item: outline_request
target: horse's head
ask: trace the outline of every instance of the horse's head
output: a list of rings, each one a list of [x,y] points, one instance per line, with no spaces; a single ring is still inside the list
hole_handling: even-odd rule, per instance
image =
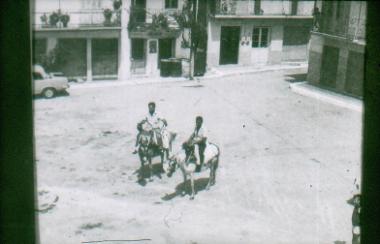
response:
[[[184,142],[182,145],[182,149],[185,151],[186,155],[189,155],[193,153],[195,148],[193,143],[191,142]]]
[[[151,145],[151,139],[152,141],[151,137],[152,137],[150,133],[142,131],[142,133],[140,135],[140,139],[139,144],[140,150],[144,152],[148,150],[149,148],[150,143]]]
[[[171,177],[174,172],[176,168],[177,164],[176,160],[174,156],[173,156],[168,159],[166,159],[163,163],[163,169],[165,173],[166,173],[168,177]]]

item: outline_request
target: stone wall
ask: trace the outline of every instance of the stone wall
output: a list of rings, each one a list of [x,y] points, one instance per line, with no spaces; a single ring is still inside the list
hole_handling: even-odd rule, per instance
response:
[[[336,79],[328,87],[339,92],[361,97],[363,89],[364,69],[364,56],[365,46],[357,43],[351,42],[346,39],[322,34],[315,33],[311,35],[309,58],[309,62],[307,79],[310,84],[321,85],[321,73],[323,72],[322,67],[324,46],[338,48],[339,50]]]

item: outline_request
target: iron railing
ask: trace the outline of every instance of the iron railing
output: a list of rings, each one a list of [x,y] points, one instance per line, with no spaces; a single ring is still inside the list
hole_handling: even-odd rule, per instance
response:
[[[166,32],[170,32],[174,31],[175,32],[179,30],[179,25],[176,20],[175,15],[181,12],[175,9],[163,10],[165,9],[152,9],[132,7],[130,10],[130,17],[128,27],[130,31],[151,32],[155,32],[159,31],[160,32],[164,31]],[[154,23],[154,17],[158,17],[162,14],[163,19],[157,20]]]
[[[63,15],[69,15],[69,21],[65,25],[64,21],[59,20],[54,13],[57,14],[57,12],[36,12],[33,14],[34,18],[33,23],[33,29],[60,28],[71,28],[94,27],[121,27],[120,18],[121,14],[120,11],[111,10],[108,14],[112,18],[106,18],[105,10],[99,9],[93,9],[91,10],[87,10],[64,12],[58,14]]]
[[[348,25],[342,26],[338,28],[331,25],[328,25],[328,23],[320,23],[322,24],[320,28],[314,28],[314,33],[325,34],[337,37],[344,38],[350,41],[361,42],[365,42],[365,34],[366,36],[365,30],[366,18],[362,17],[361,18],[355,17],[350,17],[348,23]]]
[[[294,14],[292,11],[292,0],[265,0],[259,1],[259,5],[256,0],[216,0],[215,5],[215,15],[222,15],[245,16],[256,15],[275,16],[288,15],[307,16],[311,16],[314,6],[314,1],[297,1],[296,11]]]

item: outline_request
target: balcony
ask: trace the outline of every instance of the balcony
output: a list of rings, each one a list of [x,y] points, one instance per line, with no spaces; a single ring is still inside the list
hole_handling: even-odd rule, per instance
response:
[[[57,11],[55,12],[34,12],[33,28],[34,30],[65,29],[86,29],[109,28],[118,28],[121,26],[120,21],[121,12],[119,11],[110,10],[106,11],[101,9],[94,9],[92,10],[87,10],[64,12]],[[68,20],[66,23],[67,17],[62,16],[69,16]]]
[[[311,18],[314,5],[313,1],[297,1],[296,5],[292,6],[293,1],[289,0],[271,0],[273,1],[265,0],[261,1],[249,0],[216,0],[215,4],[215,17],[218,18],[283,18],[287,17],[292,18]]]
[[[365,30],[366,18],[361,17],[361,18],[351,16],[349,19],[348,25],[344,26],[335,26],[328,23],[330,22],[322,23],[320,30],[314,30],[313,32],[317,34],[322,35],[328,36],[334,38],[343,39],[360,44],[365,44]]]
[[[157,37],[155,38],[164,37],[177,37],[180,32],[180,28],[174,16],[179,13],[179,10],[173,9],[166,10],[160,9],[151,9],[131,7],[130,12],[130,19],[128,24],[128,28],[132,38],[138,38]]]

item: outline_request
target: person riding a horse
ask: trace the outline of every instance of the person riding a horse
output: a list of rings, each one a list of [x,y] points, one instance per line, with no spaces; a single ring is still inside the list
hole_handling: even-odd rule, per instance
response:
[[[138,123],[137,128],[139,132],[136,139],[134,154],[138,153],[138,147],[140,142],[140,138],[142,133],[150,133],[150,134],[152,138],[152,143],[157,146],[167,149],[169,148],[169,145],[166,145],[166,140],[163,140],[163,134],[164,130],[167,125],[167,124],[166,120],[161,117],[155,110],[156,106],[154,102],[150,102],[148,105],[149,112],[145,119]]]
[[[201,116],[197,116],[196,119],[195,124],[195,128],[189,139],[186,141],[184,146],[191,149],[192,150],[188,150],[187,160],[191,160],[192,157],[195,157],[195,161],[197,166],[196,168],[196,172],[199,172],[204,162],[204,152],[206,147],[207,141],[207,136],[205,127],[203,125],[203,119]],[[195,147],[197,147],[199,158],[198,158],[194,155]]]

